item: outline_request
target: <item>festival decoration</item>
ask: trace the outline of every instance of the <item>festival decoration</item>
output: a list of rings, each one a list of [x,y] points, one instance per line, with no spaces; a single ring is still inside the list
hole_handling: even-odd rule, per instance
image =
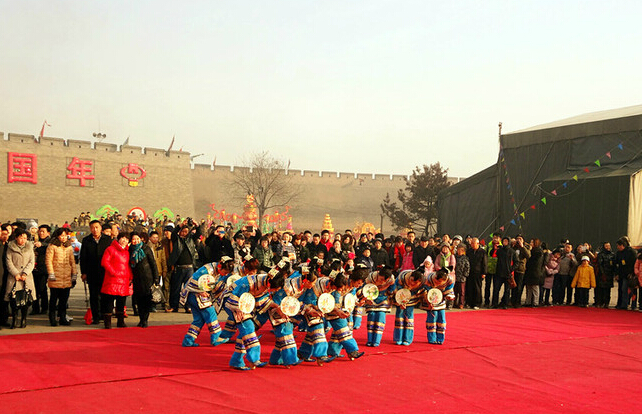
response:
[[[322,226],[322,230],[328,230],[331,234],[334,233],[334,229],[332,224],[332,220],[331,219],[330,214],[326,213],[324,219]]]
[[[518,212],[514,199],[509,180],[508,178],[506,179],[507,185],[507,189],[511,197],[515,211],[514,215],[510,222],[511,225],[520,225],[520,229],[521,227],[519,216],[522,220],[526,220],[526,212],[530,210],[536,210],[537,206],[535,204],[531,205],[525,211]],[[549,192],[547,192],[540,188],[540,190],[550,196],[557,197],[560,190],[565,190],[569,188],[569,181],[579,182],[580,178],[580,174],[575,174],[570,178],[557,187]],[[505,176],[508,177],[508,173],[504,157],[503,148],[500,143],[500,161],[505,172]],[[612,151],[618,148],[621,152],[624,148],[623,143],[620,143],[603,155],[609,159],[612,159]],[[602,160],[599,158],[592,163],[598,168],[602,168]],[[545,196],[539,199],[541,203],[546,206],[548,202],[547,196]],[[582,169],[584,174],[591,174],[591,168],[587,166]]]
[[[131,216],[134,215],[139,219],[145,220],[147,219],[147,215],[144,209],[143,209],[139,207],[133,207],[128,211],[127,216]]]
[[[19,182],[25,182],[35,184],[37,184],[37,155],[35,154],[8,152],[8,162],[7,160],[8,172],[7,177],[8,183]]]
[[[135,163],[130,163],[126,166],[120,169],[120,175],[124,178],[128,180],[128,185],[132,187],[138,186],[140,181],[141,181],[145,178],[147,173],[143,167]]]
[[[174,213],[168,208],[167,207],[163,207],[155,211],[152,216],[157,219],[161,219],[165,216],[169,217],[167,218],[173,220],[175,217]]]
[[[107,204],[99,208],[96,212],[95,216],[97,217],[101,217],[116,214],[120,211],[119,210]]]
[[[256,212],[257,209],[255,204],[255,200],[253,195],[249,194],[246,198],[246,203],[243,208],[244,212],[242,216],[243,220],[245,220],[246,225],[256,226],[256,220],[258,219],[258,215]]]
[[[96,178],[93,174],[93,160],[82,160],[77,157],[73,157],[67,168],[69,172],[66,176],[67,179],[77,179],[80,187],[85,187],[87,179],[88,180],[92,181]]]

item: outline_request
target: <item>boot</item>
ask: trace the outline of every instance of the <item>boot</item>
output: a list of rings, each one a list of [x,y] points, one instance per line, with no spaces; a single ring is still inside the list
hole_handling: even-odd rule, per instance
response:
[[[66,313],[67,312],[63,312],[63,313],[59,315],[59,324],[62,326],[70,326],[71,324],[71,322],[67,320]]]
[[[110,313],[105,313],[104,315],[103,313],[104,327],[106,329],[111,329],[111,324],[112,322],[111,317],[112,319],[112,314]]]
[[[24,328],[27,326],[27,322],[26,322],[28,311],[28,306],[27,308],[26,306],[21,309],[21,317],[20,328]]]
[[[124,312],[118,312],[116,313],[117,321],[117,326],[118,328],[122,328],[127,327],[124,320],[125,316],[124,317]]]
[[[49,317],[50,325],[56,327],[54,326],[58,326],[58,323],[56,319],[56,314],[55,310],[49,310]]]

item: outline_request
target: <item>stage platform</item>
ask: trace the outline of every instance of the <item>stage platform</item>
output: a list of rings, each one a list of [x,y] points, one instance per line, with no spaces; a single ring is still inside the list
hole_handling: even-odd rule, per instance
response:
[[[245,373],[229,369],[228,362],[233,350],[233,344],[210,347],[206,333],[201,334],[199,348],[184,348],[179,345],[188,325],[175,325],[105,330],[101,329],[41,334],[12,335],[0,337],[0,413],[131,413],[135,412],[294,413],[384,413],[428,412],[486,413],[517,412],[613,413],[642,411],[642,399],[636,389],[642,380],[642,314],[638,312],[568,307],[449,312],[445,345],[429,345],[426,340],[424,314],[415,315],[415,342],[409,347],[392,345],[393,316],[389,316],[383,343],[379,348],[365,348],[365,325],[354,334],[366,356],[354,361],[343,358],[321,367],[308,362],[290,369],[270,366]],[[262,359],[267,362],[275,337],[265,328],[261,331]],[[297,332],[297,344],[304,335]]]

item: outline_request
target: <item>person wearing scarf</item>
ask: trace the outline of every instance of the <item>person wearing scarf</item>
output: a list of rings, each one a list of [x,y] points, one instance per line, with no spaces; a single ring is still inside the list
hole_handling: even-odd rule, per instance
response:
[[[138,307],[139,318],[140,320],[138,326],[144,328],[148,326],[148,322],[149,314],[153,305],[151,291],[153,284],[159,284],[159,275],[153,253],[147,244],[143,243],[140,234],[136,232],[132,232],[130,236],[129,256],[129,266],[132,268],[134,297]]]

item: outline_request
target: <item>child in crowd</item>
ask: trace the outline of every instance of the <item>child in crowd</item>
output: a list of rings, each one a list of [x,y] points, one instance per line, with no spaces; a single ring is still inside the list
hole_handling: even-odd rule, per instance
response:
[[[575,293],[576,305],[582,307],[588,307],[589,289],[596,287],[595,276],[593,267],[589,263],[590,260],[588,256],[582,256],[581,263],[576,272],[571,284],[571,287],[576,289]]]
[[[548,261],[545,265],[545,277],[543,287],[540,293],[540,301],[539,301],[542,306],[551,306],[550,299],[551,290],[553,286],[554,276],[558,273],[559,269],[559,263],[561,256],[561,251],[557,248],[549,257]]]

